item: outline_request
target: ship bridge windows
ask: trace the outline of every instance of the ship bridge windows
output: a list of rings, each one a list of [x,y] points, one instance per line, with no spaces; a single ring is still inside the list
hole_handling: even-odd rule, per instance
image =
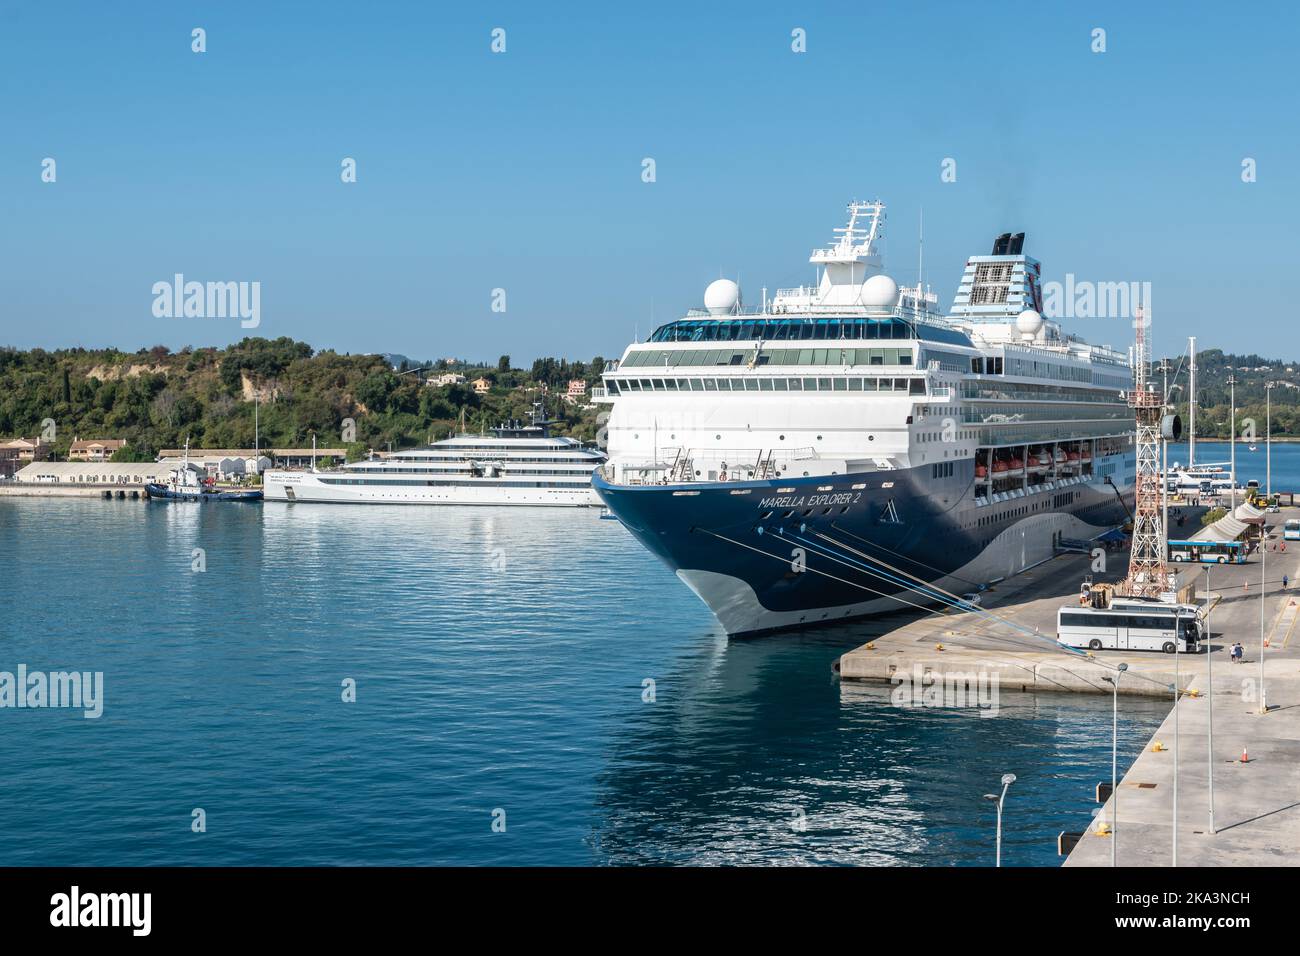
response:
[[[863,365],[912,367],[915,363],[913,347],[869,347],[789,348],[763,347],[758,353],[727,350],[659,350],[649,349],[632,352],[621,365],[625,368],[655,368],[705,366],[746,366],[752,361],[755,366],[858,366]],[[944,353],[926,352],[929,361],[940,355],[941,368],[963,362],[960,356]]]
[[[622,394],[640,391],[706,391],[762,392],[819,391],[846,392],[897,392],[917,396],[927,395],[926,379],[922,377],[889,377],[825,376],[794,378],[771,376],[732,376],[713,378],[644,379],[607,379],[611,394]]]
[[[966,333],[947,327],[913,322],[899,318],[871,318],[852,316],[819,318],[810,317],[788,318],[765,317],[720,319],[689,318],[665,324],[652,334],[649,342],[797,341],[837,339],[920,339],[968,346],[972,344]]]

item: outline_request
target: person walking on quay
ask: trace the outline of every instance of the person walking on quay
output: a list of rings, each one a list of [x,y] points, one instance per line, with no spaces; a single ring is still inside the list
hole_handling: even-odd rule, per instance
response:
[[[1235,642],[1231,650],[1230,661],[1233,663],[1240,663],[1242,660],[1243,652],[1243,648],[1240,642]]]

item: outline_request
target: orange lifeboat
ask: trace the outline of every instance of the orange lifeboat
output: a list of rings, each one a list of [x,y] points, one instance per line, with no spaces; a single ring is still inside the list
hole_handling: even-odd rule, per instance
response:
[[[976,477],[983,478],[987,476],[988,470],[985,465],[980,464],[975,467],[975,473]]]

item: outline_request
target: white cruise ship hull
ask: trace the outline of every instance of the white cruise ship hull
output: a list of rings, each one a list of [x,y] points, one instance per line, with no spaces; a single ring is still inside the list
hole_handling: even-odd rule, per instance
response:
[[[418,485],[406,484],[385,486],[382,482],[356,483],[334,483],[338,474],[286,471],[267,471],[264,476],[264,497],[266,501],[389,504],[570,507],[600,506],[601,502],[589,485],[575,485],[570,488],[513,487],[508,479],[467,479],[455,485],[441,484]]]

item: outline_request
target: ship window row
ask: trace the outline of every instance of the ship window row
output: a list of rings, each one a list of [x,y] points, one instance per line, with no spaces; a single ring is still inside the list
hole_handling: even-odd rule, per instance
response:
[[[932,479],[937,479],[947,477],[952,477],[954,473],[954,462],[945,462],[932,465]]]
[[[1010,356],[1006,358],[1006,374],[1028,377],[1048,378],[1084,382],[1092,382],[1093,374],[1090,368],[1064,365],[1054,362]]]
[[[643,379],[611,378],[606,380],[610,396],[645,391],[702,391],[706,392],[729,391],[765,392],[817,391],[870,392],[901,392],[913,395],[925,395],[925,378],[888,377],[884,378],[845,376],[786,378],[749,376],[726,378],[647,378]]]
[[[985,424],[1012,423],[1034,421],[1074,421],[1078,420],[1109,421],[1132,420],[1134,414],[1125,406],[1116,405],[1109,408],[1097,407],[1073,407],[1066,405],[1055,405],[1044,407],[1007,404],[992,404],[977,406],[963,406],[959,413],[962,421],[966,423]]]
[[[968,336],[957,329],[911,322],[897,318],[882,319],[840,317],[836,318],[734,319],[683,319],[662,326],[651,335],[650,342],[760,341],[778,341],[837,339],[919,339],[968,346],[972,344]]]
[[[1116,437],[1120,426],[1111,422],[1053,423],[1024,423],[1009,422],[985,425],[977,429],[979,444],[995,446],[1056,441],[1066,441],[1096,437]],[[1133,427],[1130,419],[1129,428]]]
[[[384,476],[392,474],[459,475],[467,475],[472,472],[466,465],[458,468],[413,468],[385,467],[381,469],[351,469],[354,474],[370,476],[365,480],[381,480]],[[595,460],[589,463],[575,463],[575,468],[561,469],[517,468],[513,462],[505,469],[513,473],[533,475],[560,475],[587,474],[599,462]]]
[[[531,455],[519,455],[497,451],[491,451],[491,457],[511,463],[519,462],[545,464],[562,464],[569,462],[580,464],[595,457],[594,453],[563,455],[555,455],[549,458],[538,458]],[[369,462],[360,462],[356,465],[361,467],[380,466],[387,462],[406,462],[436,464],[456,464],[468,458],[477,458],[481,455],[454,454],[456,455],[403,455],[399,458],[382,458]]]
[[[926,348],[922,353],[921,367],[929,368],[936,366],[942,370],[961,373],[967,371],[968,359],[966,355]]]
[[[913,366],[913,348],[882,348],[762,349],[755,360],[753,350],[737,351],[732,349],[714,350],[640,350],[629,354],[621,367],[712,366],[744,366],[754,359],[756,365],[789,366],[793,365],[840,366]]]
[[[464,480],[434,480],[400,479],[383,480],[324,477],[319,479],[322,483],[330,485],[359,485],[375,488],[385,488],[391,486],[460,487],[489,486],[493,488],[582,488],[590,479],[585,474],[569,482],[517,481],[487,478]]]
[[[556,454],[577,452],[581,450],[580,446],[576,443],[566,446],[521,446],[517,444],[480,444],[476,445],[460,444],[449,445],[442,447],[428,447],[401,452],[404,455],[455,455],[467,452],[490,452],[531,451],[537,453],[543,452]]]
[[[1118,394],[1112,391],[1021,383],[1011,383],[1003,381],[992,382],[987,381],[962,381],[960,388],[961,398],[972,399],[1013,401],[1066,401],[1124,405]]]

